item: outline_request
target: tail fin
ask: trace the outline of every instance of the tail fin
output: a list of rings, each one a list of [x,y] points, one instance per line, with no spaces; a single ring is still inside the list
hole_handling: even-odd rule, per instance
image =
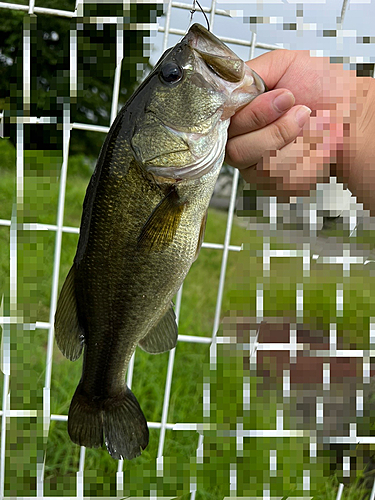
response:
[[[68,432],[73,442],[86,447],[100,447],[103,443],[103,431],[108,452],[115,459],[125,458],[129,460],[139,456],[142,450],[148,445],[149,433],[146,420],[135,396],[127,386],[117,397],[94,401],[85,394],[80,383],[73,397],[69,412],[68,423]]]
[[[105,441],[108,451],[112,457],[116,459],[125,458],[129,460],[140,455],[143,449],[148,445],[149,439],[149,431],[147,426],[147,422],[136,398],[129,388],[125,386],[125,390],[116,398],[110,398],[106,400],[103,405],[103,422]]]
[[[92,400],[84,391],[81,383],[79,383],[72,399],[68,416],[68,433],[72,441],[77,444],[83,446],[93,448],[101,447],[103,443],[103,420],[100,400]]]

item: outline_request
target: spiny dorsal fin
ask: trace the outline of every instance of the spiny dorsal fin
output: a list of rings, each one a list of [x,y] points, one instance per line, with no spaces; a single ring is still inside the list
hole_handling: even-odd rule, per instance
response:
[[[82,351],[83,343],[83,331],[79,323],[77,305],[75,293],[74,278],[74,264],[68,274],[61,290],[57,305],[55,316],[55,336],[58,347],[65,357],[72,361],[78,359]]]
[[[154,326],[144,338],[139,342],[139,346],[144,350],[149,353],[155,354],[165,352],[175,347],[177,343],[178,331],[175,315],[172,304],[161,319],[158,324]]]
[[[138,238],[138,248],[150,251],[161,251],[168,247],[172,242],[179,224],[183,210],[184,204],[180,202],[178,194],[173,187],[169,192],[154,209],[147,221],[143,227]]]
[[[196,253],[194,258],[194,262],[197,259],[200,252],[201,247],[204,239],[206,225],[207,219],[208,209],[207,209],[202,219],[199,236],[197,246]]]

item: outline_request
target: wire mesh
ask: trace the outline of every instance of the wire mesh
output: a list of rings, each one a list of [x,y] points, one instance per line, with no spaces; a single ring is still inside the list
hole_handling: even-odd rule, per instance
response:
[[[107,132],[118,111],[123,45],[121,17],[109,17],[105,19],[91,18],[92,23],[115,23],[117,27],[116,47],[117,55],[113,87],[110,121],[107,127],[71,122],[70,105],[64,104],[62,127],[63,131],[62,164],[60,174],[56,224],[24,223],[21,231],[52,231],[55,235],[49,322],[28,323],[17,301],[18,291],[17,259],[19,254],[20,236],[19,217],[23,207],[24,183],[24,130],[27,123],[54,123],[56,117],[17,117],[16,202],[13,207],[11,219],[0,219],[0,225],[10,228],[10,267],[9,314],[2,313],[2,356],[3,386],[0,461],[0,497],[5,499],[7,427],[13,417],[33,418],[40,415],[37,410],[13,410],[10,406],[9,392],[11,373],[10,365],[12,336],[16,330],[24,331],[45,330],[47,339],[42,418],[44,439],[48,436],[51,421],[66,422],[67,415],[51,414],[51,384],[53,373],[53,346],[54,340],[53,321],[58,294],[61,253],[64,234],[78,234],[78,228],[64,225],[64,211],[71,130],[88,130],[102,134]],[[350,246],[343,247],[342,255],[319,255],[313,252],[309,241],[304,241],[300,249],[276,249],[271,243],[272,236],[280,229],[279,221],[285,214],[275,198],[259,198],[258,202],[268,219],[261,228],[264,232],[262,247],[262,277],[256,286],[256,317],[248,328],[250,335],[249,342],[241,343],[236,336],[235,343],[249,353],[250,366],[256,365],[258,352],[289,352],[291,362],[296,361],[298,353],[307,351],[305,344],[298,339],[299,325],[303,322],[305,294],[304,282],[297,284],[295,297],[296,317],[288,326],[289,339],[278,342],[260,340],[260,325],[264,319],[265,284],[270,274],[272,262],[278,258],[303,261],[303,277],[310,277],[310,269],[313,262],[342,266],[342,279],[337,282],[335,297],[336,318],[343,318],[345,277],[350,277],[352,265],[365,264],[370,260],[362,255],[352,255]],[[223,244],[204,242],[203,249],[215,249],[222,252],[220,275],[211,337],[179,335],[179,342],[206,344],[210,349],[210,372],[217,369],[220,346],[234,343],[233,335],[217,335],[222,313],[222,304],[229,252],[240,252],[241,246],[230,244],[239,175],[237,170],[233,176]],[[320,357],[326,361],[322,364],[323,390],[329,392],[331,371],[330,358],[359,358],[363,368],[363,384],[370,384],[375,325],[370,321],[368,349],[338,349],[337,324],[332,321],[329,328],[329,345],[318,349],[310,348],[308,358]],[[193,424],[168,422],[168,416],[175,363],[175,348],[169,354],[160,422],[147,422],[150,428],[159,430],[157,466],[162,475],[166,431],[172,429],[176,431],[193,430],[199,432],[196,463],[203,463],[205,424],[198,422]],[[305,435],[303,430],[284,428],[284,410],[279,407],[274,428],[265,429],[235,428],[236,450],[239,454],[244,440],[253,437],[269,439],[300,437]],[[172,43],[170,35],[185,35],[185,26],[173,26],[173,14],[177,11],[189,11],[192,4],[168,1],[165,6],[164,23],[156,28],[163,36],[161,53]],[[26,5],[0,2],[0,14],[2,9],[20,10],[30,15],[39,14],[72,18],[83,16],[83,4],[78,1],[74,12],[42,7],[31,1]],[[23,37],[23,94],[23,109],[30,109],[31,63],[29,40],[30,36],[26,22]],[[358,435],[355,418],[350,423],[350,434],[323,435],[324,444],[373,444],[375,439],[372,435]],[[281,46],[258,41],[254,31],[250,40],[221,36],[223,41],[247,52],[247,59],[253,59],[256,49],[273,50]],[[77,40],[75,30],[70,30],[70,96],[75,97],[77,86]],[[234,14],[228,9],[219,9],[214,0],[202,9],[208,14],[211,30],[215,32],[217,17],[229,18]],[[36,459],[36,496],[44,499],[45,452]],[[86,454],[83,446],[80,451],[79,466],[76,476],[76,497],[84,497],[84,477]],[[310,200],[307,212],[307,224],[310,237],[316,233],[319,214],[316,202]],[[209,419],[212,414],[212,385],[207,377],[203,389],[203,416]],[[234,462],[230,464],[228,478],[230,496],[238,496],[238,464]],[[358,206],[353,202],[346,214],[350,235],[355,237],[358,224]],[[324,408],[326,401],[324,395],[315,397],[317,427],[324,422]],[[291,393],[291,368],[283,369],[282,380],[283,396],[288,399]],[[124,495],[123,461],[119,460],[116,478],[116,496]],[[271,477],[278,472],[278,449],[269,449],[269,469]],[[252,407],[249,377],[243,377],[243,401]],[[310,490],[310,470],[305,469],[302,476],[303,490],[308,496]],[[356,415],[360,414],[363,407],[363,391],[356,389]],[[316,436],[308,432],[310,457],[316,457]],[[343,455],[342,462],[344,475],[350,475],[350,455]],[[191,500],[195,500],[197,491],[197,477],[190,477]],[[127,371],[127,384],[131,388],[134,370],[134,355]],[[176,298],[176,316],[179,321],[183,291],[182,286]],[[263,498],[269,498],[273,495],[270,482],[265,480],[263,486]],[[348,4],[344,1],[341,11],[340,22],[342,25]],[[336,498],[341,498],[343,487],[340,483]],[[375,485],[370,498],[375,498]],[[150,495],[156,495],[152,489]]]

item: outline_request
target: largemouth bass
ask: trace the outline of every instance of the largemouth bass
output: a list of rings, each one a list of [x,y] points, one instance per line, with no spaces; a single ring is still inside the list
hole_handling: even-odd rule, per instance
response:
[[[107,135],[85,196],[78,245],[73,265],[61,290],[55,317],[56,342],[63,354],[70,360],[78,359],[84,346],[83,372],[69,409],[68,432],[73,442],[88,447],[101,447],[104,440],[111,457],[131,459],[139,455],[149,442],[147,422],[136,398],[124,382],[127,366],[137,345],[149,353],[162,353],[175,347],[178,335],[172,300],[198,254],[203,240],[208,205],[223,161],[230,117],[266,89],[263,81],[221,41],[199,24],[194,24],[178,44],[164,53],[153,70],[120,112]]]

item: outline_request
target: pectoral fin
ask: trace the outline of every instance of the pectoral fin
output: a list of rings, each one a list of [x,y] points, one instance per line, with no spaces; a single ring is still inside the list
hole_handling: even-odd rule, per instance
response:
[[[180,202],[178,194],[173,187],[169,192],[154,209],[147,221],[143,227],[138,238],[138,248],[150,251],[161,251],[168,247],[173,240],[181,218],[182,213],[184,208],[184,204]]]
[[[172,304],[156,326],[154,326],[146,336],[139,342],[139,346],[144,350],[149,353],[155,354],[165,352],[175,347],[177,343],[178,332],[174,310]]]
[[[68,274],[61,290],[57,305],[55,316],[55,336],[58,347],[65,357],[72,361],[78,359],[82,351],[83,345],[83,332],[78,319],[78,313],[75,293],[74,280],[74,264]]]
[[[204,239],[205,231],[206,226],[208,209],[207,209],[202,219],[199,236],[197,246],[196,253],[194,258],[194,262],[197,259],[200,252],[201,247]]]

